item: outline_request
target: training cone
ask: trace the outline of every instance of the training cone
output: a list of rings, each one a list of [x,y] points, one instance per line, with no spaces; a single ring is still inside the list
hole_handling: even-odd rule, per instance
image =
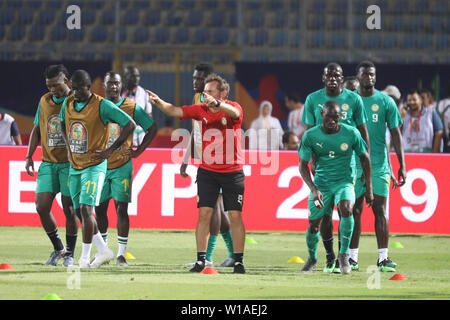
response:
[[[389,279],[390,280],[408,280],[408,278],[401,274],[396,274]]]
[[[247,237],[245,239],[245,243],[250,244],[257,244],[257,243],[253,238]]]
[[[392,242],[389,247],[392,248],[404,248],[404,246],[399,242]]]
[[[0,265],[0,270],[15,270],[15,268],[9,264],[7,263],[3,263],[1,264]]]
[[[297,256],[294,256],[288,260],[288,263],[304,263],[304,262],[301,258]]]
[[[136,259],[131,253],[127,252],[125,256],[126,259],[131,260],[135,260]]]
[[[206,268],[202,271],[199,273],[204,274],[219,274],[219,272],[215,269],[211,267],[208,267]]]
[[[41,300],[62,300],[57,294],[53,293],[49,294],[48,294]]]

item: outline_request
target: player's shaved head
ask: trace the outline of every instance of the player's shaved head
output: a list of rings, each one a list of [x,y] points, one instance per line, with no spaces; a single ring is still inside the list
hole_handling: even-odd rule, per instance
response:
[[[90,86],[91,84],[91,78],[87,71],[83,70],[76,70],[72,75],[71,80],[72,84],[76,83],[77,85],[86,86]]]
[[[324,113],[339,113],[340,111],[340,106],[338,102],[333,100],[329,100],[324,104],[323,109]]]
[[[341,114],[341,110],[340,106],[338,102],[333,100],[328,100],[323,106],[321,113],[323,119],[322,128],[324,129],[325,133],[332,133],[337,132],[340,128],[340,126],[339,122]]]
[[[337,63],[335,62],[331,62],[327,64],[324,69],[324,73],[328,72],[326,71],[329,70],[340,70],[342,73],[343,71],[342,67]]]
[[[365,69],[372,68],[376,69],[374,64],[373,63],[373,62],[366,60],[361,62],[357,65],[356,70],[356,71],[358,74],[361,68]]]

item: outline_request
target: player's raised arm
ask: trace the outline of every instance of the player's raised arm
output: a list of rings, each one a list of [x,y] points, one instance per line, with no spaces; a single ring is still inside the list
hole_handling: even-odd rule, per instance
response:
[[[149,94],[149,102],[152,104],[156,105],[161,111],[167,115],[174,117],[181,118],[183,118],[183,112],[182,108],[178,107],[166,102],[159,97],[159,96],[152,92],[148,90],[145,91]]]

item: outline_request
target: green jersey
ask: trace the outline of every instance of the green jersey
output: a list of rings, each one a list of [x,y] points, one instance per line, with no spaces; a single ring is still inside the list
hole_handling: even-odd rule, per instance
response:
[[[298,153],[303,160],[309,161],[312,154],[316,162],[316,167],[314,183],[319,189],[326,190],[335,185],[341,183],[353,183],[353,173],[351,165],[354,151],[358,156],[363,155],[367,148],[367,145],[361,136],[358,130],[346,124],[341,124],[341,128],[337,133],[331,134],[327,134],[323,132],[322,126],[316,126],[306,131],[303,137],[300,149]]]
[[[363,102],[365,111],[368,119],[367,122],[367,126],[370,144],[370,153],[371,163],[373,168],[389,168],[389,160],[386,145],[386,126],[390,129],[396,128],[403,123],[397,107],[393,99],[377,90],[375,92],[372,96],[366,97],[361,97]],[[356,167],[360,168],[359,160]]]

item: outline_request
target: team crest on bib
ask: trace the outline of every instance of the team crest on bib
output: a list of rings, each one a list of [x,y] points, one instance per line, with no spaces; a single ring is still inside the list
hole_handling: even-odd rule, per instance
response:
[[[347,111],[349,107],[348,104],[344,103],[342,106],[342,110]]]
[[[225,117],[222,117],[221,122],[223,126],[224,124],[224,127],[227,123],[227,121]]]
[[[344,143],[342,143],[340,147],[342,151],[347,151],[348,149],[348,144]]]
[[[373,112],[377,112],[379,110],[379,106],[377,104],[373,104],[371,107],[371,109]]]
[[[72,123],[69,129],[69,137],[68,137],[70,148],[72,153],[79,154],[83,154],[87,152],[88,142],[88,133],[86,128],[83,124],[82,122],[77,121]]]
[[[65,143],[63,139],[61,128],[60,119],[58,114],[55,114],[50,116],[47,122],[47,138],[48,136],[47,143],[48,147],[65,147]]]

